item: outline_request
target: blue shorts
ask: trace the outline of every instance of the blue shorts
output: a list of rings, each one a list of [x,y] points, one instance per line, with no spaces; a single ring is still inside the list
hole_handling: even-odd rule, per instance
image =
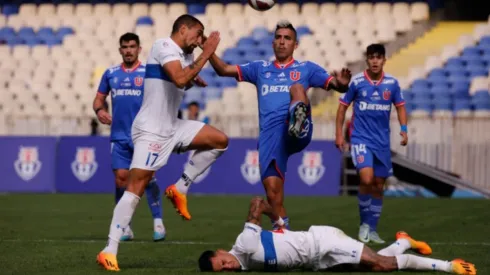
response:
[[[364,144],[351,144],[351,154],[354,166],[356,167],[357,171],[367,167],[373,168],[375,177],[386,178],[393,175],[393,172],[391,158],[391,150],[373,150],[368,147]]]
[[[112,165],[112,169],[116,170],[119,169],[124,169],[129,170],[133,155],[134,147],[133,142],[129,140],[117,140],[111,142],[111,151]]]
[[[265,131],[260,133],[258,149],[259,153],[259,162],[261,174],[261,181],[270,176],[278,176],[284,180],[287,169],[287,163],[290,156],[303,150],[308,146],[312,139],[313,125],[310,112],[307,118],[307,123],[303,133],[300,138],[291,137],[288,133],[288,125],[287,123]]]

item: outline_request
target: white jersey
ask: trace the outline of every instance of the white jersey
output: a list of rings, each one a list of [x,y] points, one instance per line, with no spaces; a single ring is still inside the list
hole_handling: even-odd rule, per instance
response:
[[[172,136],[175,131],[175,126],[179,109],[183,98],[184,89],[180,89],[173,83],[164,70],[162,66],[167,63],[173,61],[180,61],[183,69],[191,64],[194,60],[193,54],[185,54],[181,48],[170,38],[158,39],[152,46],[147,62],[144,83],[144,95],[142,105],[133,123],[133,128],[140,131],[149,133],[164,137]]]
[[[264,231],[261,227],[251,223],[246,223],[243,231],[238,237],[233,247],[229,252],[237,258],[240,263],[242,270],[288,271],[296,269],[308,269],[315,270],[326,269],[335,265],[348,263],[355,264],[359,263],[364,245],[361,243],[347,236],[340,230],[336,228],[327,226],[314,226],[310,227],[309,231],[291,231],[287,230],[273,231]]]

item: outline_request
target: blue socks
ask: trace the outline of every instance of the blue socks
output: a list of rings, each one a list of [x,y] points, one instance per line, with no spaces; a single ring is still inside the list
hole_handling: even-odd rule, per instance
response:
[[[148,205],[152,214],[153,219],[162,219],[162,215],[161,198],[160,189],[157,183],[156,178],[152,178],[145,190],[145,191],[147,198]]]
[[[289,218],[286,216],[284,217],[280,217],[283,219],[284,223],[286,229],[290,230],[289,222]],[[276,222],[271,220],[271,222],[273,226],[273,230],[279,229],[276,227],[274,227],[274,223]]]
[[[370,211],[371,214],[368,223],[372,232],[377,230],[378,221],[379,221],[382,209],[383,199],[376,198],[372,198],[371,200]]]
[[[367,194],[360,194],[359,192],[358,196],[358,200],[360,219],[360,224],[369,224],[369,221],[371,216],[370,207],[372,202],[371,195]]]

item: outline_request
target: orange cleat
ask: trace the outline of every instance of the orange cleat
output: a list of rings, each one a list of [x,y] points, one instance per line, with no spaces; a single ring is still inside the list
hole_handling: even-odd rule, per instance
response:
[[[403,231],[400,231],[396,233],[396,239],[407,239],[410,243],[412,251],[413,250],[420,254],[424,255],[428,255],[432,254],[432,250],[430,246],[425,242],[421,241],[418,241],[410,237],[407,233]]]
[[[116,255],[110,253],[100,252],[97,256],[96,260],[98,264],[106,270],[111,271],[120,271],[117,260]]]
[[[185,220],[191,220],[191,216],[187,208],[187,199],[185,194],[180,193],[177,189],[175,184],[168,186],[165,192],[166,197],[171,201],[178,214],[182,216]]]
[[[462,259],[454,259],[451,263],[453,271],[453,273],[457,274],[466,275],[475,275],[477,274],[477,270],[474,265],[475,264],[469,263],[467,262]]]

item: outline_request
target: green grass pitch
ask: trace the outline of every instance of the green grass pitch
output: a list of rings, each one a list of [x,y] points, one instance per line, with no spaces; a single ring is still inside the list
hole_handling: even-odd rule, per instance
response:
[[[113,209],[113,196],[107,195],[18,194],[14,195],[0,195],[0,274],[108,274],[95,263],[95,256],[105,245]],[[164,220],[168,233],[166,242],[152,243],[152,221],[145,199],[141,201],[132,224],[136,241],[121,244],[118,258],[122,274],[184,274],[197,272],[197,258],[204,249],[224,248],[229,249],[242,228],[247,214],[250,196],[189,196],[189,207],[194,220],[186,222],[178,217],[168,202],[164,201]],[[478,270],[478,274],[490,274],[490,200],[412,199],[386,199],[379,227],[380,235],[391,243],[397,230],[405,230],[417,238],[428,241],[433,247],[433,257],[449,260],[458,257],[474,263]],[[357,200],[353,197],[287,197],[286,204],[294,230],[307,230],[309,226],[315,224],[336,226],[351,236],[357,236],[358,222]],[[265,219],[265,228],[270,229],[270,223]],[[377,251],[384,246],[372,245]],[[428,274],[415,272],[409,274]],[[363,274],[359,273],[341,273],[346,274]]]

